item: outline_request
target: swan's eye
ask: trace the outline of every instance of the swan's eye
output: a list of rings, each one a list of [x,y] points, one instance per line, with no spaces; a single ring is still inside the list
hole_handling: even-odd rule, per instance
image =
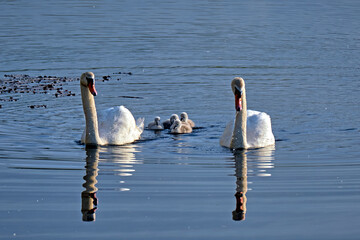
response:
[[[90,77],[86,77],[86,79],[88,83],[89,84],[93,84],[94,83],[94,79]]]
[[[238,95],[240,98],[242,95],[242,90],[238,90],[238,88],[235,88],[235,95]]]

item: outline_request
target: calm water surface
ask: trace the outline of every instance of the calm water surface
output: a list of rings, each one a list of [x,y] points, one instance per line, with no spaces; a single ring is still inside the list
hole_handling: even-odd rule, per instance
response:
[[[93,71],[97,77],[97,109],[119,105],[126,105],[136,118],[144,116],[148,124],[157,114],[164,120],[172,114],[186,111],[199,127],[190,134],[176,136],[166,133],[143,132],[141,141],[124,146],[88,149],[78,143],[85,124],[83,115],[78,81],[65,82],[63,87],[74,92],[75,96],[55,98],[54,94],[4,93],[0,95],[1,100],[15,98],[19,101],[0,101],[0,239],[303,239],[358,239],[360,232],[360,151],[359,103],[360,73],[360,3],[356,1],[180,1],[19,1],[2,0],[0,17],[0,79],[6,74],[51,75],[77,78],[85,71]],[[234,76],[242,76],[247,83],[248,108],[267,112],[272,117],[273,131],[277,141],[275,147],[234,152],[219,146],[219,139],[227,122],[234,117],[233,97],[229,84]],[[43,104],[48,107],[31,109],[27,106]],[[111,81],[100,81],[104,75],[111,75]]]

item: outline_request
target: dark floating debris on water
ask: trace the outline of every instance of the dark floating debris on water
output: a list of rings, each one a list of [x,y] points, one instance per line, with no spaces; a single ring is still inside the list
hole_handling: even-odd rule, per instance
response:
[[[102,81],[104,82],[105,81],[109,81],[111,78],[111,76],[107,75],[109,76],[103,76],[102,79],[103,77]]]
[[[344,129],[340,129],[340,131],[353,131],[358,129],[356,128],[348,128]]]
[[[7,99],[0,99],[0,101],[9,102],[17,101],[20,99],[16,99],[11,96]]]
[[[20,98],[9,97],[5,97],[6,95],[19,94],[51,94],[57,98],[62,97],[69,97],[77,95],[69,90],[65,89],[64,85],[68,82],[72,82],[81,80],[77,77],[76,78],[66,77],[62,77],[47,75],[40,75],[35,77],[25,74],[5,74],[3,78],[0,77],[0,94],[6,94],[1,99],[0,97],[0,102],[11,102],[18,101]],[[101,81],[103,82],[112,80],[112,78],[109,74],[105,76],[102,76],[102,79],[97,79],[97,81]],[[46,105],[32,105],[28,108],[33,108],[46,107]],[[132,72],[119,72],[113,74],[121,74],[132,75]],[[137,98],[142,99],[141,97],[119,96],[126,98]],[[122,79],[118,76],[117,81],[119,81]]]
[[[143,99],[143,97],[129,96],[119,96],[119,98],[126,98],[139,99]]]
[[[112,74],[121,74],[128,75],[132,75],[132,72],[117,72]]]
[[[76,95],[70,92],[71,91],[66,91],[65,94],[61,94],[56,90],[62,89],[63,83],[77,80],[76,78],[72,78],[52,76],[42,76],[32,77],[28,75],[23,75],[7,74],[4,75],[5,79],[0,79],[0,94],[13,93],[19,93],[23,94],[27,93],[36,94],[44,94],[53,93],[56,97],[61,96],[72,96]]]
[[[31,106],[27,106],[32,109],[37,108],[47,108],[47,106],[45,105],[29,105]]]
[[[76,96],[76,94],[71,92],[70,90],[66,90],[62,91],[62,89],[57,89],[57,92],[54,94],[56,98],[60,97],[69,96]]]
[[[67,82],[78,81],[78,78],[61,77],[53,76],[42,76],[32,77],[28,75],[5,74],[4,78],[0,78],[0,94],[10,95],[15,94],[50,94],[58,98],[58,97],[75,96],[76,94],[71,92],[70,90],[64,89],[63,85]],[[4,97],[0,98],[0,101],[7,102],[12,102],[20,100],[11,96],[9,97]],[[28,108],[46,108],[46,105],[32,105]]]

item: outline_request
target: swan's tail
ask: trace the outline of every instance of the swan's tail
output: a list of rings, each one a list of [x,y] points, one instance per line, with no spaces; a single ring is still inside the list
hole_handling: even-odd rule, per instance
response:
[[[138,118],[136,121],[136,124],[140,131],[143,132],[144,128],[144,120],[146,119],[142,118]]]

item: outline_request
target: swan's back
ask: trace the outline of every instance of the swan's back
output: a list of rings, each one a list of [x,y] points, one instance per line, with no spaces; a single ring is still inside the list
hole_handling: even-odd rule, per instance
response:
[[[131,112],[125,107],[123,106],[116,106],[103,111],[98,114],[99,126],[99,135],[102,140],[105,144],[115,145],[119,145],[129,143],[139,139],[141,134],[143,131],[144,119],[139,119],[137,124]]]
[[[264,112],[262,112],[251,110],[247,110],[247,142],[249,147],[252,148],[256,148],[263,147],[274,144],[275,142],[274,136],[272,132],[271,121],[270,116]]]
[[[249,148],[258,148],[267,146],[275,144],[275,139],[272,132],[271,121],[270,116],[264,112],[262,112],[251,110],[247,110],[247,143]],[[229,122],[226,127],[220,140],[220,145],[230,148],[230,145],[232,140],[235,123],[235,119]]]
[[[220,139],[220,145],[226,147],[230,148],[233,132],[235,120],[236,119],[232,120],[227,124],[225,129]]]

